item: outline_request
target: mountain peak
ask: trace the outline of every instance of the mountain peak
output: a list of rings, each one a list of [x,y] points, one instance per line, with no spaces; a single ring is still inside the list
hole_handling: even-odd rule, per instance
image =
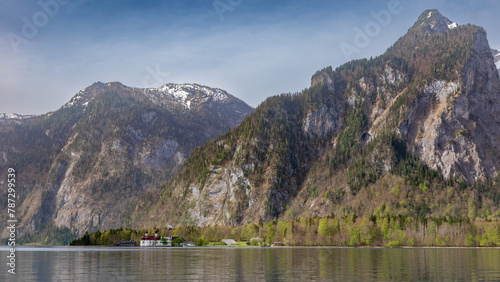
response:
[[[419,17],[417,21],[413,26],[412,29],[420,29],[425,31],[430,34],[447,32],[445,31],[458,27],[457,23],[453,22],[449,19],[441,14],[437,9],[430,9],[423,12]]]
[[[76,105],[85,107],[88,105],[89,101],[96,97],[102,90],[106,85],[110,85],[110,83],[106,84],[102,82],[98,81],[89,86],[83,90],[79,91],[75,96],[73,96],[71,100],[62,107],[64,108],[68,108]]]

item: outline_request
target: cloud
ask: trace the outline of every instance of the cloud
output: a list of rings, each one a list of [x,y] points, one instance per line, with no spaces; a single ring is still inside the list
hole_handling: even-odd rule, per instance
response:
[[[385,9],[388,2],[363,1],[348,5],[337,1],[289,1],[279,4],[271,4],[267,1],[243,1],[231,11],[226,12],[222,22],[214,9],[211,1],[99,1],[81,0],[65,6],[16,56],[5,36],[0,39],[0,100],[0,112],[34,113],[39,114],[59,108],[80,90],[96,81],[120,81],[129,86],[144,87],[144,78],[149,75],[148,69],[158,69],[168,74],[159,84],[171,82],[177,83],[194,82],[224,89],[255,107],[267,97],[285,92],[297,92],[309,86],[311,75],[317,70],[330,65],[336,67],[347,61],[339,47],[340,42],[352,42],[354,27],[362,27],[373,19],[370,12]],[[407,31],[423,10],[436,7],[446,16],[460,24],[471,22],[484,26],[488,32],[492,47],[500,45],[495,15],[500,13],[495,1],[483,1],[478,5],[440,0],[432,1],[417,1],[401,0],[404,9],[401,13],[392,17],[390,24],[354,57],[361,58],[379,55]],[[38,4],[16,6],[17,1],[7,0],[0,5],[1,26],[0,32],[5,35],[10,30],[20,30],[21,17],[33,15],[39,8]],[[8,17],[5,8],[13,9]]]

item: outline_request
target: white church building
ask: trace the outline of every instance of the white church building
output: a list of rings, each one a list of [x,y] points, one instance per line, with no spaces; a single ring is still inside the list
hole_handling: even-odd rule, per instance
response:
[[[146,231],[145,236],[142,236],[140,242],[140,246],[146,246],[144,247],[155,246],[171,246],[171,239],[170,237],[159,237],[158,234],[159,230],[156,230],[154,236],[150,236],[148,235],[148,231]],[[166,241],[165,245],[162,241]],[[166,239],[162,240],[162,238]]]

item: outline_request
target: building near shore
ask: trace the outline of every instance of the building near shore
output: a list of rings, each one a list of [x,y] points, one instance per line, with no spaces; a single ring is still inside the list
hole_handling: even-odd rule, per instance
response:
[[[120,240],[113,244],[115,246],[125,247],[129,247],[138,246],[137,242],[132,240]]]
[[[146,230],[145,236],[142,236],[140,242],[140,246],[148,247],[153,246],[171,246],[172,238],[170,237],[162,237],[158,236],[158,230],[156,230],[154,236],[149,236],[148,232]]]

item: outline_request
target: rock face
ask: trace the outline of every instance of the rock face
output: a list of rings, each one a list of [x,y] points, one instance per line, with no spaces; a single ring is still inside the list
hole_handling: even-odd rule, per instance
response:
[[[307,133],[316,135],[324,137],[329,133],[337,129],[341,126],[341,122],[339,118],[340,107],[334,108],[328,108],[325,104],[321,104],[317,110],[313,112],[308,114],[304,121],[302,130]]]
[[[463,76],[454,81],[435,80],[428,85],[419,99],[420,107],[426,105],[432,109],[424,116],[425,111],[417,105],[408,115],[408,120],[401,124],[400,129],[408,143],[422,160],[426,162],[429,166],[442,172],[445,177],[465,177],[468,183],[472,184],[475,180],[491,179],[499,169],[500,151],[500,104],[498,93],[500,93],[500,83],[487,40],[485,31],[479,31],[474,38],[473,49],[470,60],[462,71]]]
[[[232,207],[238,203],[244,203],[250,205],[247,207],[251,210],[258,210],[253,206],[260,202],[252,187],[247,177],[245,177],[242,169],[237,167],[223,168],[211,167],[212,174],[205,184],[205,188],[198,185],[191,186],[187,196],[187,201],[195,204],[190,210],[190,217],[192,221],[199,225],[228,225],[237,220],[230,214]]]
[[[334,83],[332,75],[332,71],[331,66],[330,68],[326,68],[322,70],[317,72],[311,79],[311,87],[313,87],[321,84],[325,84],[329,90],[333,90],[334,88]]]
[[[407,156],[414,156],[428,167],[439,172],[443,178],[470,185],[479,180],[492,180],[500,169],[500,81],[492,52],[483,29],[475,26],[459,26],[440,14],[437,10],[424,11],[410,30],[382,55],[374,59],[353,61],[335,69],[325,68],[312,76],[310,88],[296,95],[282,95],[270,98],[260,105],[241,125],[197,150],[186,162],[183,169],[174,181],[165,186],[164,194],[175,200],[165,200],[150,210],[148,214],[168,214],[164,217],[153,216],[145,220],[143,214],[132,214],[132,220],[138,226],[143,227],[159,222],[163,224],[191,224],[198,225],[241,224],[284,217],[290,218],[313,215],[329,215],[333,211],[346,212],[324,204],[334,202],[345,207],[359,200],[356,194],[367,195],[360,192],[364,185],[385,177],[391,178],[396,165]],[[384,143],[384,139],[393,138],[390,144]],[[333,186],[326,189],[317,185]],[[422,191],[428,189],[422,182]]]
[[[48,228],[59,228],[80,234],[86,231],[125,226],[131,204],[144,192],[155,187],[175,175],[192,150],[240,123],[254,109],[222,90],[194,84],[169,84],[156,89],[141,89],[128,87],[118,83],[102,83],[98,82],[81,91],[59,110],[42,116],[23,116],[3,114],[0,118],[0,171],[5,172],[7,167],[14,167],[18,172],[19,193],[22,200],[19,205],[20,222],[19,227],[21,234],[39,236]]]

